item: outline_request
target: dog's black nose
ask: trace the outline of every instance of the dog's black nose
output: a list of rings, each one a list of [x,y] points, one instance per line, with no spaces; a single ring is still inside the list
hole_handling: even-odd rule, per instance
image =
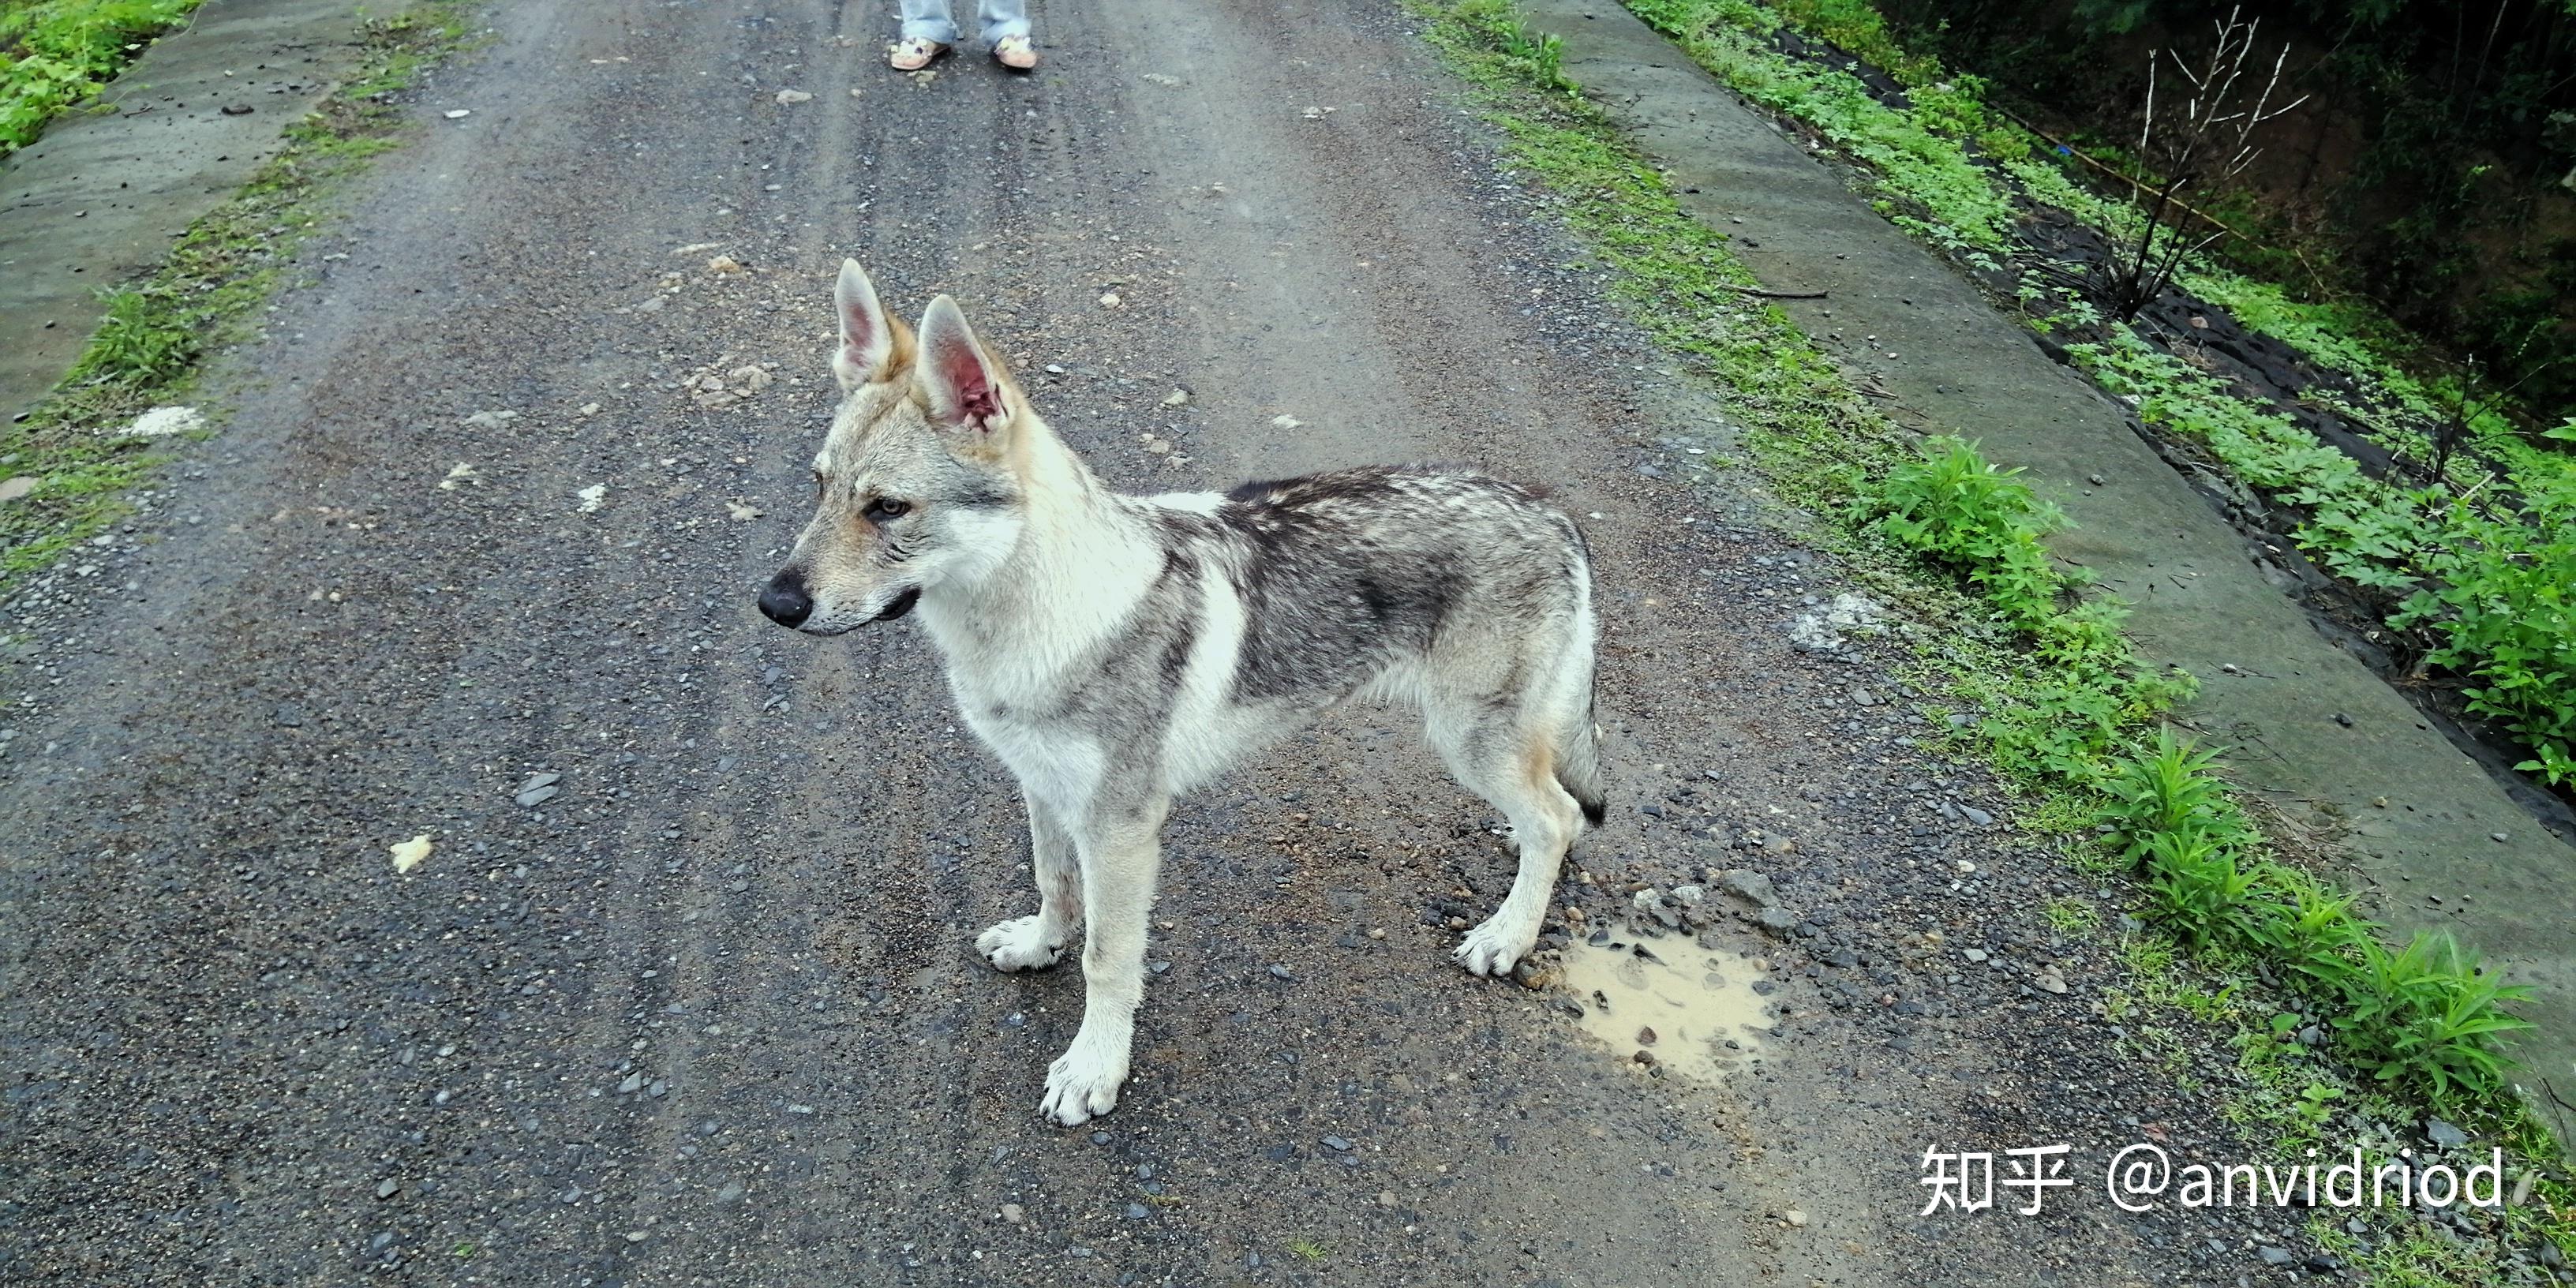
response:
[[[793,628],[798,626],[810,615],[812,604],[799,569],[789,568],[779,572],[759,595],[758,605],[763,614],[781,626]]]

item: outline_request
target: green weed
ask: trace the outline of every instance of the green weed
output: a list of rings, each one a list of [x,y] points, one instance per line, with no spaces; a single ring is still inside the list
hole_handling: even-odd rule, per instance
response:
[[[2042,912],[2053,929],[2064,935],[2075,937],[2090,935],[2100,928],[2101,920],[2098,908],[2089,900],[2068,896],[2051,898],[2042,905]]]
[[[202,348],[185,305],[164,293],[124,287],[107,296],[108,312],[69,378],[141,388],[163,384],[181,375],[193,362]]]
[[[1900,545],[1927,556],[1965,578],[2016,625],[2030,630],[2056,616],[2065,578],[2057,571],[2041,539],[2070,525],[2058,508],[2037,498],[2017,476],[2022,472],[1986,463],[1973,442],[1941,437],[1929,442],[1929,458],[1898,465],[1863,503],[1863,511],[1875,514],[1876,529]]]
[[[33,142],[53,117],[101,89],[142,49],[146,41],[180,22],[201,0],[51,0],[0,10],[0,159]]]
[[[1562,38],[1552,33],[1537,33],[1528,28],[1525,18],[1515,15],[1500,35],[1500,48],[1504,56],[1526,64],[1530,77],[1542,85],[1555,89],[1572,97],[1580,97],[1580,86],[1562,73]]]
[[[2228,799],[2215,773],[2216,759],[2165,729],[2102,781],[2098,820],[2109,827],[2110,843],[2137,865],[2148,889],[2150,918],[2191,949],[2244,952],[2288,966],[2296,989],[2323,1004],[2341,1048],[2380,1081],[2401,1084],[2440,1103],[2503,1091],[2503,1058],[2496,1039],[2530,1026],[2504,1009],[2529,989],[2504,985],[2447,936],[2420,935],[2392,953],[2374,937],[2378,927],[2353,915],[2349,898],[2335,895],[2307,875],[2263,856],[2260,835]]]

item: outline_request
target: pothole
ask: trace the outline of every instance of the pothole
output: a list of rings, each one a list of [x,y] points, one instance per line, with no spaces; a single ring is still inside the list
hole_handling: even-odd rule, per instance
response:
[[[1652,947],[1620,937],[1604,944],[1574,943],[1564,951],[1562,981],[1581,1008],[1580,1027],[1606,1043],[1623,1060],[1663,1067],[1675,1075],[1715,1083],[1754,1062],[1774,1029],[1765,998],[1752,988],[1767,968],[1757,960],[1710,952],[1682,940],[1670,947]]]

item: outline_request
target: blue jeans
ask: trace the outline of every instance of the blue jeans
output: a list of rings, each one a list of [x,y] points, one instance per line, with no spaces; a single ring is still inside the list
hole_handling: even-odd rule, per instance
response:
[[[958,43],[959,32],[949,13],[950,0],[900,0],[902,19],[901,36],[907,39],[919,38],[952,45]],[[1028,36],[1032,28],[1027,13],[1027,0],[978,0],[983,42],[990,45],[1010,36]]]

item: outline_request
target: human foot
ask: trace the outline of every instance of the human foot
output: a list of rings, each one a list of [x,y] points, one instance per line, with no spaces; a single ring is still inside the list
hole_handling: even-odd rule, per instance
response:
[[[889,63],[895,70],[907,72],[920,70],[949,50],[949,45],[924,38],[906,38],[889,45]]]
[[[993,45],[992,52],[994,59],[1005,67],[1017,71],[1032,70],[1038,64],[1038,56],[1028,36],[1014,35],[1002,38]]]

